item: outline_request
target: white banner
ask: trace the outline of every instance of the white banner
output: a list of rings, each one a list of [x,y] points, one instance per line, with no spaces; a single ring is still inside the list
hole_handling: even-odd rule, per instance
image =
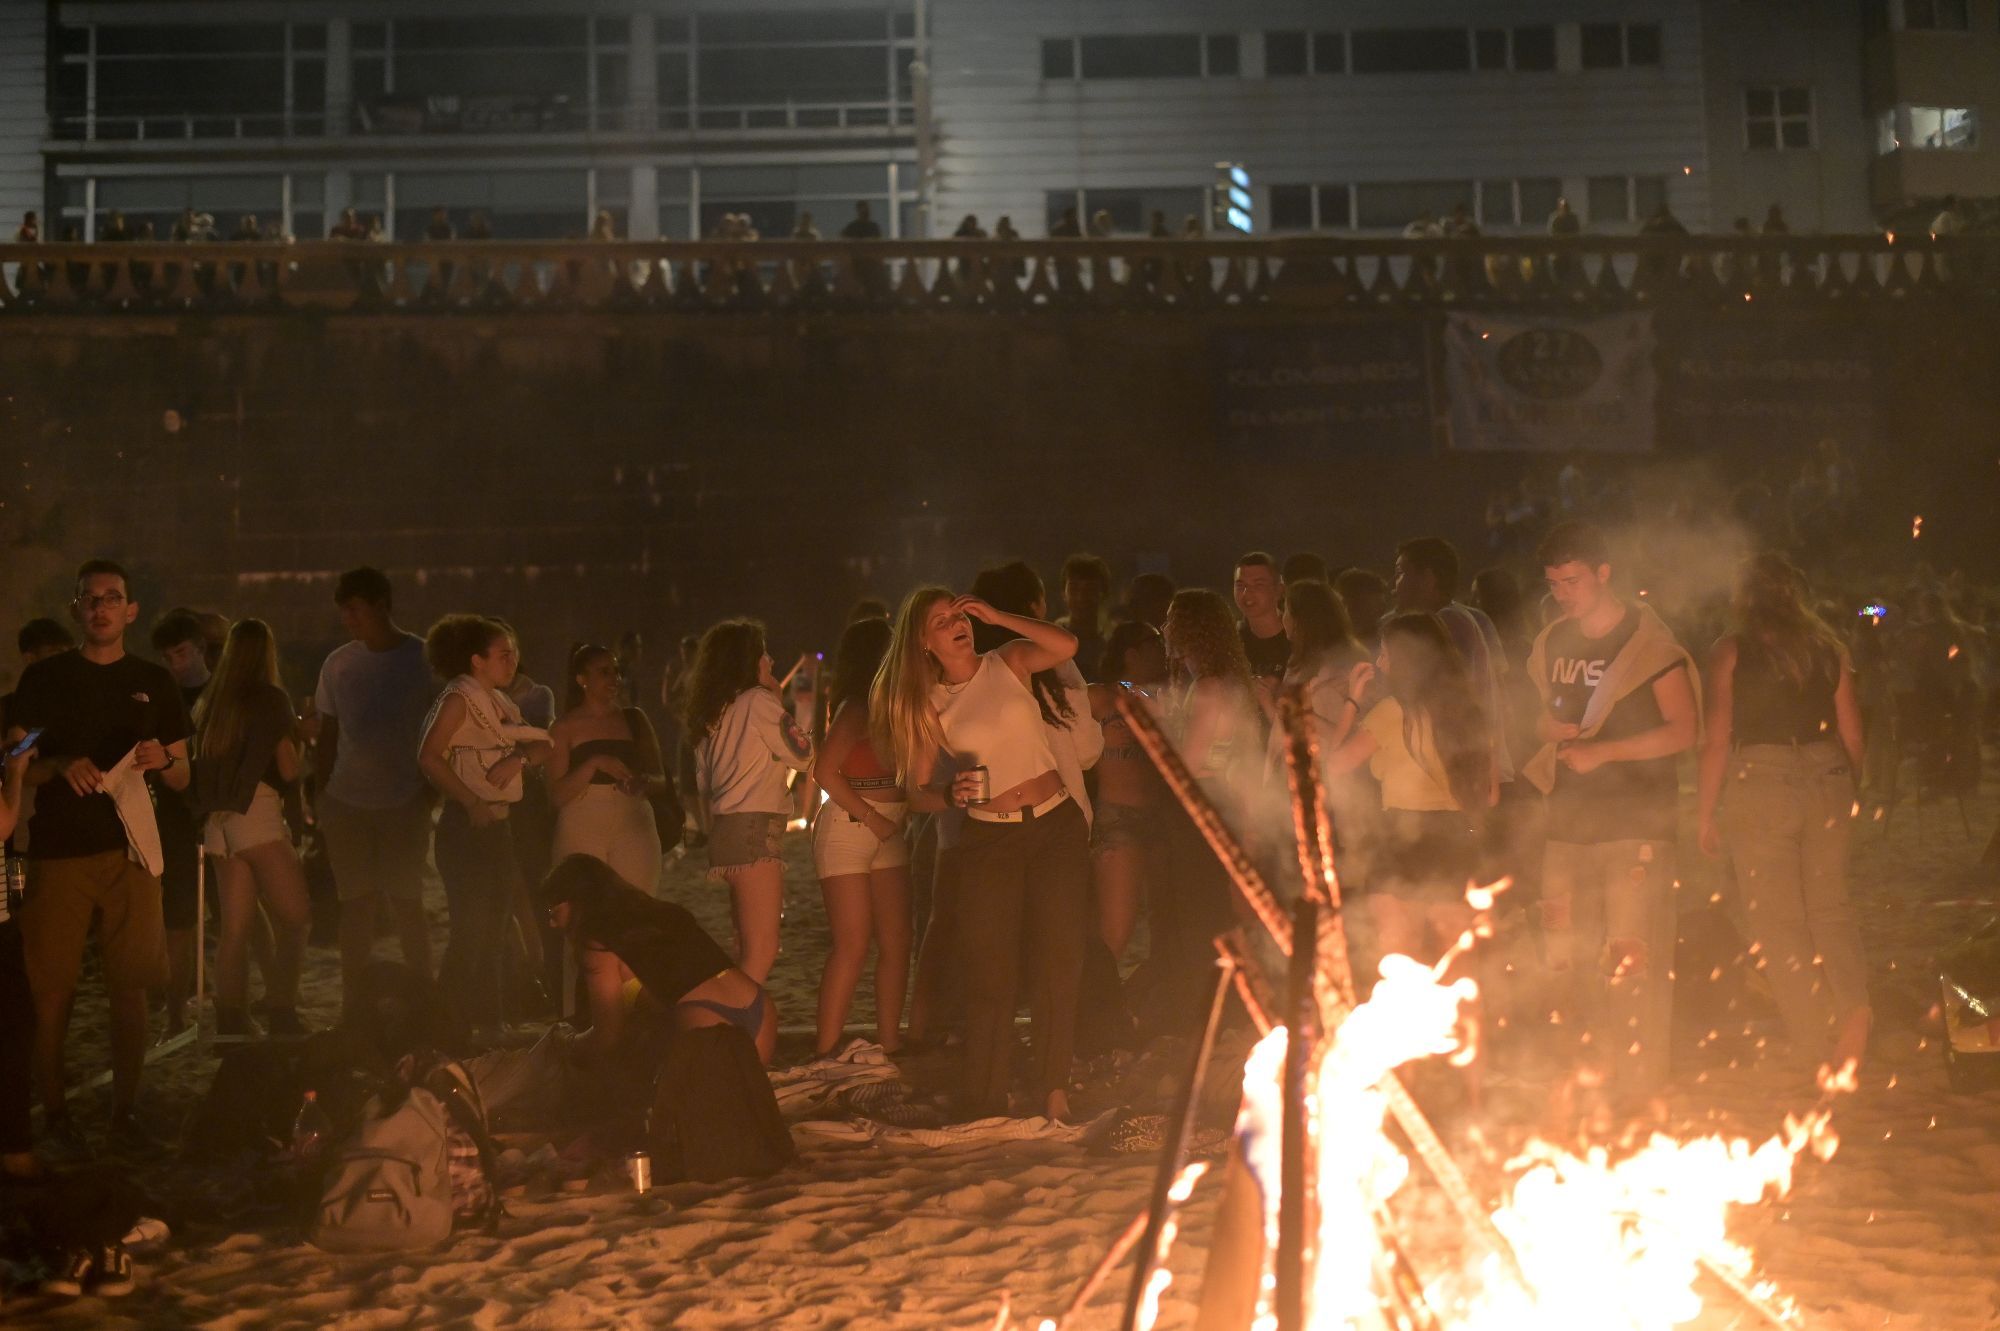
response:
[[[1445,328],[1446,376],[1450,397],[1451,447],[1463,450],[1644,452],[1653,449],[1655,424],[1654,336],[1650,311],[1587,318],[1540,318],[1462,313],[1450,314]]]

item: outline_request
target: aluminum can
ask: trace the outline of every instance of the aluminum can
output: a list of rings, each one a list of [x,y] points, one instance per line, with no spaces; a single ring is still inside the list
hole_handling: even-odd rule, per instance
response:
[[[966,770],[975,778],[974,793],[968,802],[981,803],[991,800],[992,796],[990,769],[983,764]]]
[[[652,1165],[650,1154],[644,1151],[633,1151],[626,1155],[624,1161],[624,1172],[634,1192],[640,1194],[648,1193],[652,1186]]]

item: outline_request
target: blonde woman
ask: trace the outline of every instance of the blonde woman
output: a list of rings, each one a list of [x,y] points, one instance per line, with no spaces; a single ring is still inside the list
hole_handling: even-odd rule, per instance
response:
[[[252,1035],[247,1009],[247,950],[261,899],[275,938],[274,961],[267,975],[270,1035],[305,1035],[296,1010],[300,968],[310,924],[310,894],[283,815],[283,790],[297,780],[302,766],[295,715],[280,679],[276,639],[265,621],[245,618],[230,628],[217,669],[194,710],[194,805],[204,817],[204,851],[216,861],[221,930],[216,959],[216,1026],[219,1037]]]
[[[1863,733],[1851,659],[1835,634],[1807,606],[1803,575],[1778,555],[1762,555],[1747,562],[1734,592],[1734,630],[1716,643],[1706,670],[1706,733],[1698,777],[1699,845],[1706,854],[1732,860],[1754,947],[1793,1045],[1808,1060],[1859,1061],[1865,1051],[1871,1016],[1866,957],[1847,887],[1848,845],[1854,806],[1855,774],[1864,770]]]
[[[958,1111],[969,1117],[1007,1115],[1017,985],[1024,938],[1030,939],[1030,1004],[1034,1019],[1030,1073],[1037,1108],[1052,1118],[1065,1119],[1091,880],[1088,820],[1079,804],[1081,773],[1068,777],[1030,679],[1069,660],[1077,649],[1074,634],[1040,619],[1001,613],[981,599],[930,586],[905,599],[870,697],[876,751],[895,766],[915,811],[964,810],[967,823],[945,858],[960,901],[958,962],[966,995],[965,1044]],[[1020,636],[981,654],[973,644],[974,620]]]

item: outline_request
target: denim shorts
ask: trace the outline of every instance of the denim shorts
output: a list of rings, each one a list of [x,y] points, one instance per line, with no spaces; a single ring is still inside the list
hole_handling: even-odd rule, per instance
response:
[[[781,860],[781,842],[787,816],[781,813],[752,813],[717,814],[711,819],[708,850],[711,872],[724,872],[768,860]]]

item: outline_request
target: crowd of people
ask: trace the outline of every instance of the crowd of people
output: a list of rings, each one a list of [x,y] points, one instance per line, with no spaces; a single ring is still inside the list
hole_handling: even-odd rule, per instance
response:
[[[397,623],[390,579],[370,567],[343,574],[333,596],[345,635],[295,710],[269,624],[176,608],[152,622],[153,661],[126,648],[141,611],[125,569],[97,558],[78,569],[68,625],[37,619],[21,630],[19,687],[0,702],[7,747],[0,824],[10,831],[0,936],[0,1165],[9,1177],[36,1175],[28,1087],[40,1090],[44,1139],[79,1155],[91,1144],[67,1108],[65,1044],[87,940],[94,934],[108,991],[114,1145],[157,1148],[137,1103],[154,1000],[172,1028],[187,1021],[199,877],[213,885],[220,925],[212,987],[217,1038],[255,1037],[248,974],[262,972],[263,1032],[302,1036],[298,981],[313,911],[302,831],[322,842],[336,895],[344,1004],[357,1007],[382,932],[481,1046],[572,1004],[592,1050],[619,1057],[639,992],[677,1028],[731,1030],[768,1061],[779,1021],[768,979],[784,944],[785,836],[805,824],[831,931],[814,1017],[816,1055],[838,1055],[873,952],[874,1037],[890,1054],[958,1045],[957,1116],[1070,1115],[1074,1060],[1186,1029],[1205,1007],[1214,936],[1235,920],[1226,873],[1151,764],[1120,701],[1147,709],[1251,849],[1282,871],[1290,840],[1280,703],[1289,692],[1309,710],[1344,891],[1370,950],[1439,959],[1474,920],[1467,886],[1512,877],[1534,909],[1549,1020],[1591,1036],[1577,1052],[1619,1089],[1649,1095],[1670,1079],[1681,756],[1695,756],[1694,843],[1732,866],[1754,956],[1802,1065],[1862,1058],[1871,1022],[1865,957],[1846,889],[1847,841],[1865,783],[1879,790],[1912,745],[1939,780],[1975,781],[1993,690],[1986,630],[1962,618],[1948,582],[1919,587],[1903,605],[1834,611],[1781,556],[1748,559],[1727,596],[1669,621],[1621,581],[1604,531],[1570,519],[1545,530],[1528,560],[1547,587],[1539,599],[1505,566],[1467,580],[1448,540],[1413,538],[1393,551],[1392,575],[1252,551],[1231,566],[1228,594],[1141,572],[1118,595],[1105,561],[1078,553],[1061,566],[1059,617],[1038,572],[1020,561],[985,569],[964,593],[933,585],[855,607],[827,662],[808,652],[781,678],[761,622],[730,618],[689,639],[661,682],[666,738],[633,690],[634,643],[573,645],[557,692],[522,673],[516,630],[497,617],[450,613],[419,636]],[[727,949],[660,893],[663,855],[686,842],[730,904]],[[423,892],[427,865],[443,885],[448,943],[434,969]],[[1031,1010],[1032,1046],[1017,1083],[1014,1018]]]

